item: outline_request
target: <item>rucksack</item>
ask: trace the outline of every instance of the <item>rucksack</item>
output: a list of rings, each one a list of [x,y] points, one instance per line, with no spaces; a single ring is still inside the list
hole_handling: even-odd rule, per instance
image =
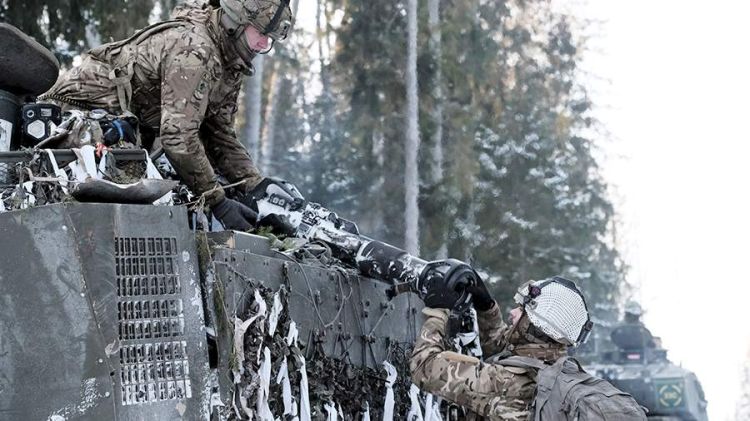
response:
[[[553,365],[548,365],[540,360],[528,357],[512,356],[496,362],[502,365],[537,369],[537,386],[531,409],[530,419],[536,421],[556,421],[560,420],[581,421],[599,420],[614,421],[646,421],[645,410],[635,401],[631,395],[618,389],[608,382],[587,373],[576,359],[568,356],[559,358]]]

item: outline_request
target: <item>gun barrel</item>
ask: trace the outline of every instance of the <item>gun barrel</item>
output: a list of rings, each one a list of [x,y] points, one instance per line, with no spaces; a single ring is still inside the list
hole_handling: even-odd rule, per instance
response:
[[[396,284],[400,283],[413,284],[418,278],[427,264],[426,261],[411,255],[403,250],[388,244],[379,241],[369,240],[362,245],[357,253],[356,258],[357,267],[363,275],[379,279]]]

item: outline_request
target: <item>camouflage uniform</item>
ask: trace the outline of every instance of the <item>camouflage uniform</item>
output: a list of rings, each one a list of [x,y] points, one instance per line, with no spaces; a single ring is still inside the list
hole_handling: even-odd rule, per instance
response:
[[[257,185],[261,177],[244,147],[237,140],[234,128],[234,120],[237,109],[237,99],[247,67],[238,55],[219,23],[219,9],[185,7],[178,8],[170,21],[162,22],[145,29],[127,40],[103,45],[85,55],[81,65],[65,73],[47,94],[47,98],[90,109],[102,108],[114,113],[131,112],[139,119],[142,132],[158,135],[166,155],[184,183],[197,195],[205,194],[208,205],[217,204],[225,195],[216,181],[214,167],[232,183],[244,180],[247,189]]]
[[[527,408],[533,399],[535,387],[535,373],[522,368],[504,366],[500,364],[484,363],[476,358],[446,350],[445,331],[448,318],[448,310],[427,308],[423,312],[427,317],[415,345],[410,364],[413,382],[423,390],[433,393],[473,411],[472,416],[492,420],[525,420],[529,415]],[[501,318],[499,307],[497,305],[485,312],[478,312],[478,318],[483,355],[495,355],[504,348],[504,338],[508,328]]]

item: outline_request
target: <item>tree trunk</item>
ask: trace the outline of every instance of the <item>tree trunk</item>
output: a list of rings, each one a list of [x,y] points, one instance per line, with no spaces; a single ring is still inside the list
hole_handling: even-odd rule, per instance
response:
[[[261,55],[254,59],[255,74],[246,80],[245,101],[245,111],[246,115],[245,124],[244,144],[253,159],[258,160],[259,145],[260,141],[263,85],[263,76],[265,56]]]
[[[385,140],[382,131],[378,129],[374,129],[371,136],[372,146],[372,154],[375,159],[375,163],[377,167],[376,172],[377,176],[371,186],[371,194],[375,196],[379,202],[384,201],[383,192],[383,188],[385,184],[385,171],[384,167],[385,161]],[[375,235],[379,236],[384,235],[385,219],[385,215],[383,206],[373,206],[372,215],[373,213],[371,228],[368,232],[372,232]]]
[[[443,112],[442,67],[442,38],[440,16],[440,0],[429,0],[428,5],[430,37],[430,48],[435,67],[432,95],[434,102],[433,119],[435,126],[435,131],[433,135],[432,162],[433,160],[432,177],[433,183],[437,184],[441,182],[443,178],[443,163],[444,159],[443,146]]]
[[[418,97],[417,62],[417,35],[418,31],[417,22],[417,0],[408,0],[408,44],[406,82],[407,98],[407,130],[405,155],[405,250],[415,255],[419,255],[419,210],[418,206],[419,186],[418,155],[419,146]]]
[[[326,52],[330,52],[330,35],[328,19],[329,15],[326,4],[323,0],[319,0],[317,5],[316,22],[318,41],[318,57],[320,68],[320,73],[321,83],[323,87],[323,95],[330,95],[330,87],[327,67],[325,63],[325,58]],[[325,13],[326,19],[325,25],[323,22],[323,16]]]
[[[432,117],[435,128],[432,138],[432,166],[431,176],[433,185],[438,185],[443,181],[444,173],[443,125],[444,104],[442,78],[442,34],[440,14],[440,0],[428,0],[428,21],[430,37],[429,46],[435,68],[432,89],[432,93],[434,104]],[[447,229],[443,227],[436,227],[439,231],[440,245],[436,254],[436,259],[446,259],[449,252],[446,237]]]
[[[272,68],[272,73],[269,81],[270,91],[268,92],[267,105],[264,118],[265,124],[262,131],[262,139],[261,162],[260,168],[261,174],[268,175],[273,175],[271,172],[271,166],[274,159],[275,134],[276,120],[276,111],[280,89],[284,78],[279,76],[281,70],[279,61],[274,61]],[[299,1],[295,0],[292,4],[292,12],[296,17]],[[277,45],[276,48],[281,49],[283,45]],[[260,79],[262,84],[262,77]]]
[[[271,168],[271,164],[274,158],[275,129],[276,121],[275,114],[281,82],[279,75],[278,62],[271,69],[271,76],[269,81],[270,89],[268,96],[265,113],[265,125],[262,132],[262,141],[261,162],[260,169],[262,174],[267,175],[272,175],[270,172]]]

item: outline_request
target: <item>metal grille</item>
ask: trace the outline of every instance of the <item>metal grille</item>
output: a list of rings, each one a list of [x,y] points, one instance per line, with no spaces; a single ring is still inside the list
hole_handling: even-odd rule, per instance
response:
[[[4,162],[0,161],[0,188],[6,188],[14,186],[18,183],[18,170],[16,167],[17,163],[8,162]]]
[[[178,271],[176,238],[130,238],[116,237],[115,242],[115,252],[118,301],[117,305],[120,345],[120,379],[123,405],[139,404],[191,397],[183,305]]]

